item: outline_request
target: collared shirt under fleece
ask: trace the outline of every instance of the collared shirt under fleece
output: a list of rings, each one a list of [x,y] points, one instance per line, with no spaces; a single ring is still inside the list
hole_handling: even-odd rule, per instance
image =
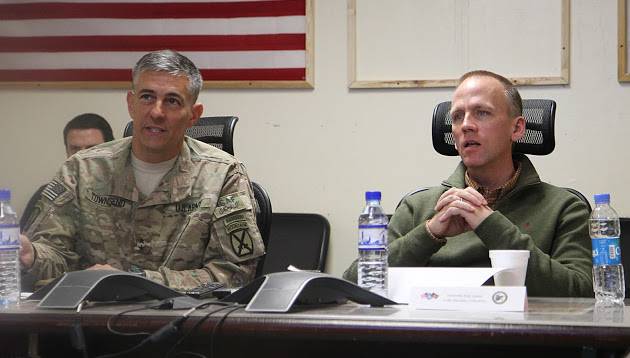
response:
[[[462,188],[466,186],[464,176],[466,168],[461,162],[453,174],[439,186],[415,193],[405,198],[392,217],[388,230],[389,266],[414,267],[432,266],[437,267],[490,267],[488,250],[525,249],[530,251],[526,280],[528,294],[532,296],[593,296],[592,279],[591,246],[588,231],[589,210],[585,202],[565,189],[542,182],[532,164],[526,156],[515,153],[514,158],[522,164],[522,172],[514,188],[496,202],[493,213],[489,216],[474,230],[447,239],[446,244],[442,245],[431,238],[423,222],[435,215],[434,208],[440,195],[452,187]],[[356,260],[344,274],[345,279],[357,281]]]
[[[256,225],[254,196],[244,166],[229,154],[199,141],[186,137],[177,161],[149,196],[142,195],[136,187],[130,159],[132,138],[125,138],[100,145],[78,153],[66,160],[57,174],[43,192],[26,235],[32,239],[35,252],[35,262],[30,271],[41,280],[55,278],[68,271],[84,269],[96,264],[107,264],[125,271],[135,267],[146,271],[147,277],[176,289],[184,290],[209,281],[219,281],[231,286],[240,286],[253,279],[258,258],[264,254],[264,246]]]

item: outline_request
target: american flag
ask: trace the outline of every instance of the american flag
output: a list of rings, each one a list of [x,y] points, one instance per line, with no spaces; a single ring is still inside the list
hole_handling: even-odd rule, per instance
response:
[[[214,0],[206,1],[190,0],[185,2],[150,0],[115,0],[85,1],[72,0],[64,2],[0,0],[0,84],[51,84],[93,82],[108,84],[130,82],[130,69],[143,54],[152,50],[168,48],[176,50],[189,57],[200,69],[207,86],[226,87],[236,86],[271,87],[310,87],[312,79],[312,50],[308,48],[310,0]]]

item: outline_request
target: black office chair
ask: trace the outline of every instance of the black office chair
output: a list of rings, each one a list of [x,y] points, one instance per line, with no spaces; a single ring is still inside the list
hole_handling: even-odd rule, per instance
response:
[[[574,195],[576,196],[583,201],[587,205],[589,213],[592,211],[592,208],[588,200],[583,194],[576,190],[571,188],[565,187],[564,189],[568,190],[570,192]]]
[[[524,136],[515,144],[514,152],[526,154],[541,155],[546,155],[552,153],[555,147],[555,118],[556,104],[554,100],[536,99],[525,99],[523,102],[523,116],[526,122],[526,128]],[[432,121],[432,135],[433,147],[438,153],[448,156],[454,156],[459,155],[454,144],[454,139],[452,131],[452,120],[450,116],[451,101],[446,101],[438,104],[434,109]],[[586,197],[576,190],[571,188],[565,188],[586,203],[590,212],[592,207]],[[405,197],[414,193],[423,190],[419,189],[413,191],[405,196]]]
[[[186,129],[186,135],[216,147],[234,156],[233,137],[235,126],[238,120],[238,117],[232,116],[219,116],[215,117],[202,117],[190,128]],[[126,137],[131,136],[133,132],[132,122],[130,120],[127,124],[124,130],[123,136]]]
[[[202,117],[190,128],[186,129],[186,135],[211,145],[228,153],[234,156],[233,136],[238,117],[232,116],[218,116],[216,117]],[[269,240],[272,215],[272,208],[269,196],[261,185],[252,181],[252,190],[258,205],[256,215],[257,225],[266,247]],[[133,127],[131,121],[127,123],[122,136],[127,137],[133,135]]]
[[[306,213],[273,213],[273,217],[269,242],[267,249],[267,254],[259,274],[262,275],[275,272],[286,271],[288,266],[292,265],[300,269],[324,271],[330,232],[330,226],[328,221],[323,215]]]
[[[255,199],[257,203],[256,216],[257,225],[267,252],[267,253],[258,263],[256,276],[258,277],[262,271],[263,267],[268,255],[269,249],[269,244],[272,222],[272,205],[268,194],[261,185],[255,182],[251,182]]]
[[[534,99],[523,100],[523,115],[526,121],[526,128],[525,135],[515,145],[514,152],[526,154],[543,155],[551,154],[555,147],[555,135],[554,131],[556,103],[552,100]],[[439,103],[434,109],[432,123],[432,136],[434,149],[439,153],[448,156],[456,156],[458,153],[455,147],[452,131],[452,120],[450,116],[451,101]]]

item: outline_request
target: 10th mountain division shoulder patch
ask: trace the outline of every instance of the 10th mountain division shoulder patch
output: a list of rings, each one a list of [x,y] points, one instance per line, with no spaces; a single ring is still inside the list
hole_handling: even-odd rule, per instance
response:
[[[254,250],[254,246],[252,237],[247,229],[239,230],[230,233],[230,240],[232,248],[235,254],[240,257],[246,256],[252,254]]]
[[[223,220],[227,232],[230,236],[230,242],[234,253],[240,257],[246,256],[252,254],[254,250],[254,245],[253,240],[250,234],[246,216],[243,214],[235,214],[237,215],[232,215]]]

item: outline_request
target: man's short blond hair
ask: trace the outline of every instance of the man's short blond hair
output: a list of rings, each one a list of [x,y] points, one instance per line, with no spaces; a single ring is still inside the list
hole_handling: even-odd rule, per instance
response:
[[[522,100],[520,95],[517,89],[510,80],[498,74],[485,70],[474,70],[476,71],[471,71],[465,74],[460,77],[458,83],[458,87],[462,83],[467,79],[473,77],[489,77],[493,78],[497,80],[503,85],[508,103],[510,111],[510,116],[515,117],[522,116],[523,109]]]

